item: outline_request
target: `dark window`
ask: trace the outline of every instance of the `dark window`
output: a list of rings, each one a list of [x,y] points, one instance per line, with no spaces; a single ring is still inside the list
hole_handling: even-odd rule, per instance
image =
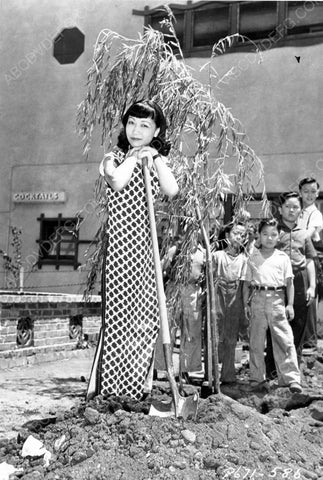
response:
[[[224,51],[227,53],[244,50],[255,51],[255,45],[251,42],[256,42],[263,49],[294,45],[309,45],[323,42],[323,2],[278,1],[201,1],[194,3],[189,1],[187,5],[171,4],[170,6],[177,21],[174,25],[184,56],[209,56],[214,45],[226,36],[238,33],[250,39],[235,43]],[[144,10],[133,10],[133,15],[144,15],[144,22],[145,26],[151,25],[155,29],[164,31],[159,22],[168,15],[159,7],[151,9],[146,6]]]
[[[239,9],[239,33],[247,37],[251,40],[258,40],[269,36],[270,33],[276,28],[277,22],[277,2],[270,1],[266,2],[260,1],[258,2],[249,2],[240,4]]]
[[[60,64],[70,64],[75,62],[84,51],[84,34],[76,27],[71,28],[67,28],[63,29],[60,33],[54,40],[54,56]]]
[[[169,43],[174,40],[170,34],[169,28],[160,23],[165,19],[165,15],[159,12],[151,16],[149,24],[156,30],[161,31],[165,36],[165,42]],[[180,44],[181,48],[183,48],[184,30],[184,13],[178,13],[174,15],[176,20],[174,26],[177,38]]]
[[[313,2],[306,2],[294,1],[292,2],[288,2],[288,9],[287,13],[288,17],[288,25],[287,35],[308,34],[323,31],[323,3],[321,6],[317,5],[314,6]]]
[[[63,218],[60,213],[57,218],[45,218],[44,213],[38,219],[40,223],[39,253],[38,264],[39,269],[44,264],[51,265],[55,265],[57,270],[62,265],[71,265],[75,269],[79,266],[78,259],[78,247],[79,241],[77,225],[78,220],[75,218]]]
[[[193,11],[193,47],[209,46],[214,44],[229,34],[229,5],[218,8],[210,8],[203,10],[197,10]]]

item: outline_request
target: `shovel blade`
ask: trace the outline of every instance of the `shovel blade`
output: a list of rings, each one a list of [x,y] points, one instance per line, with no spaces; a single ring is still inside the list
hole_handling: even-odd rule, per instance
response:
[[[150,407],[149,411],[149,415],[151,416],[155,416],[163,418],[170,417],[175,417],[175,411],[173,402],[169,402],[153,401]]]
[[[195,420],[196,418],[198,407],[199,397],[197,392],[194,392],[194,394],[190,396],[186,397],[178,396],[176,399],[176,406],[174,401],[166,403],[167,402],[153,401],[150,407],[149,414],[151,416],[156,416],[165,418],[168,417],[172,417]]]

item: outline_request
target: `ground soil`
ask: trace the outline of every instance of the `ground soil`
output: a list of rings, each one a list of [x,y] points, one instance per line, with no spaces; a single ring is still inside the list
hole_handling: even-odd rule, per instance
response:
[[[249,392],[243,383],[248,377],[248,364],[240,365],[239,377],[243,384],[221,390],[220,394],[200,398],[196,419],[157,418],[147,414],[152,400],[171,400],[168,383],[160,380],[155,384],[152,397],[140,403],[123,398],[97,398],[87,403],[83,401],[91,356],[64,362],[58,375],[51,364],[43,365],[48,378],[44,380],[36,367],[5,372],[0,378],[0,406],[2,410],[0,436],[0,463],[5,462],[23,470],[10,478],[58,480],[134,480],[167,479],[190,480],[225,479],[323,479],[323,350],[313,356],[305,357],[302,366],[303,394],[291,394],[287,388],[279,388],[274,384]],[[44,457],[21,457],[23,445],[29,434],[40,440],[51,454],[48,466],[44,466]],[[189,394],[193,391],[190,385],[185,391]],[[84,362],[83,375],[78,375]],[[6,389],[5,401],[3,394]]]

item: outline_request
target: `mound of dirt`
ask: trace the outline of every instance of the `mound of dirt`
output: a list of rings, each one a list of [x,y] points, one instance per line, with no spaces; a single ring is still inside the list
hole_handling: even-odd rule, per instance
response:
[[[168,388],[155,388],[151,399],[145,402],[135,402],[128,399],[115,397],[106,399],[100,396],[89,402],[83,402],[66,412],[43,419],[30,421],[21,428],[16,439],[0,439],[0,462],[5,462],[23,470],[9,479],[50,480],[157,480],[258,479],[304,479],[323,480],[323,358],[321,354],[316,357],[308,358],[301,368],[305,387],[303,394],[291,394],[288,389],[279,388],[272,384],[258,391],[247,391],[239,385],[225,392],[200,400],[196,420],[154,417],[147,415],[152,399],[165,399],[169,394]],[[21,452],[25,441],[30,434],[41,441],[51,455],[46,467],[43,455],[22,457]],[[240,371],[241,379],[247,371]]]

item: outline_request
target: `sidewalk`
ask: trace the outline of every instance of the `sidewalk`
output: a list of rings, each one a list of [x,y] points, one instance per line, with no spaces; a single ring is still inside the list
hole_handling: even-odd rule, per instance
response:
[[[29,420],[47,417],[69,409],[80,401],[84,397],[95,351],[94,347],[89,349],[74,351],[73,356],[62,360],[0,370],[0,410],[1,414],[0,431],[0,437],[13,437],[17,435],[17,429]]]

